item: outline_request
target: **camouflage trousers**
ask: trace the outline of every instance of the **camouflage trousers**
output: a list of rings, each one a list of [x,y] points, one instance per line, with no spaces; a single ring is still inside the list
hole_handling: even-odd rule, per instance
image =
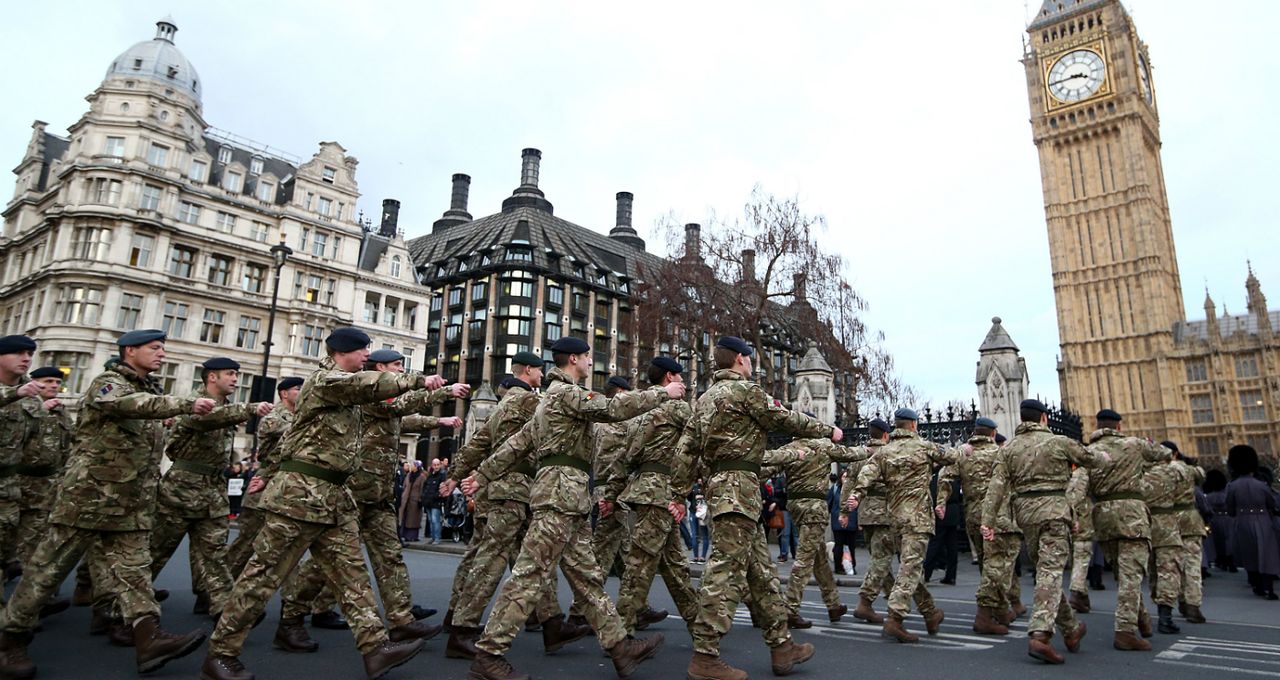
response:
[[[1075,630],[1079,625],[1074,613],[1068,604],[1063,589],[1063,576],[1070,554],[1070,528],[1068,520],[1060,519],[1037,524],[1020,525],[1024,530],[1030,561],[1035,573],[1035,590],[1031,616],[1028,625],[1028,633],[1045,632],[1052,634],[1055,623],[1064,635]]]
[[[311,523],[268,512],[264,525],[254,542],[254,552],[235,585],[210,639],[210,655],[238,657],[256,619],[264,610],[268,601],[299,562],[308,548],[327,579],[333,583],[340,600],[342,611],[350,625],[360,653],[367,654],[389,639],[380,618],[359,544],[358,526],[354,514],[342,517],[338,526]]]
[[[27,633],[38,624],[40,609],[87,551],[100,598],[106,601],[113,599],[118,612],[128,623],[149,615],[159,615],[160,609],[154,598],[149,568],[150,560],[148,531],[103,531],[56,524],[50,524],[44,537],[36,548],[5,610],[3,630],[10,633]]]
[[[1203,537],[1196,535],[1185,535],[1181,537],[1183,542],[1182,561],[1182,585],[1181,600],[1187,604],[1198,607],[1202,605],[1203,597],[1202,572],[1201,571],[1203,555]]]
[[[1128,539],[1121,538],[1101,542],[1104,557],[1112,564],[1117,583],[1117,601],[1115,617],[1115,632],[1136,632],[1138,619],[1145,613],[1145,606],[1143,602],[1142,582],[1146,574],[1150,544],[1148,539]]]
[[[17,532],[16,557],[23,564],[29,563],[32,554],[48,528],[48,522],[49,512],[42,508],[30,508],[21,510]]]
[[[1183,566],[1184,548],[1180,543],[1175,545],[1153,547],[1149,554],[1147,572],[1150,576],[1149,580],[1152,599],[1156,605],[1176,606],[1181,596],[1183,583]]]
[[[20,501],[12,500],[0,500],[0,556],[6,564],[18,558],[19,529],[21,513]]]
[[[892,559],[897,550],[897,541],[893,532],[887,525],[863,525],[864,538],[870,555],[870,563],[867,568],[860,591],[860,596],[874,602],[881,593],[887,595],[891,592],[894,582],[892,571]]]
[[[973,554],[979,561],[980,581],[976,594],[976,601],[979,606],[989,607],[998,612],[1004,612],[1014,604],[1021,602],[1021,584],[1016,575],[1014,568],[1022,543],[1022,534],[1007,532],[997,533],[991,542],[984,541],[980,533],[969,532],[968,536]]]
[[[1088,570],[1092,561],[1094,545],[1091,536],[1072,534],[1072,548],[1070,582],[1069,586],[1071,591],[1081,593],[1087,593]]]
[[[478,495],[475,499],[475,509],[473,513],[473,535],[460,562],[455,569],[455,574],[452,584],[448,610],[453,612],[455,619],[469,582],[470,574],[479,555],[479,545],[488,530],[488,519],[490,512],[490,504]]]
[[[625,564],[625,546],[629,544],[630,534],[630,512],[615,505],[614,512],[607,517],[600,518],[595,527],[592,538],[592,548],[598,564],[607,578],[612,568],[618,563]]]
[[[502,588],[484,631],[476,646],[480,651],[500,656],[506,653],[527,618],[541,599],[558,563],[589,623],[596,632],[600,647],[609,649],[625,638],[626,632],[621,620],[603,587],[603,571],[597,566],[591,543],[591,534],[586,515],[568,514],[550,510],[535,510],[511,575]]]
[[[890,613],[904,619],[909,612],[913,601],[921,615],[928,616],[936,609],[933,599],[922,579],[923,564],[930,536],[924,533],[904,532],[896,536],[899,555],[899,569],[887,599],[887,607]],[[890,528],[886,528],[891,532],[896,530]]]
[[[841,603],[826,543],[826,532],[830,524],[830,515],[824,501],[801,499],[792,502],[790,507],[794,526],[798,528],[798,543],[786,593],[787,606],[791,614],[798,614],[804,591],[811,575],[816,578],[824,604],[829,609],[838,608]]]
[[[715,516],[711,551],[700,583],[697,618],[691,628],[695,652],[719,656],[720,640],[730,631],[738,604],[747,594],[754,603],[765,642],[772,648],[786,643],[791,637],[786,624],[787,613],[778,576],[773,564],[763,527],[754,519],[737,513],[728,513]]]
[[[236,538],[227,549],[227,560],[228,568],[233,577],[237,579],[253,552],[253,543],[265,520],[266,512],[257,508],[243,507],[237,520],[238,524],[238,533]]]
[[[159,575],[185,536],[190,538],[189,547],[193,588],[208,595],[210,603],[210,615],[216,615],[223,610],[234,581],[228,566],[227,547],[229,533],[228,520],[225,516],[194,518],[183,517],[173,512],[172,508],[159,504],[156,511],[154,527],[150,535],[151,571],[153,580]]]
[[[528,506],[520,501],[500,501],[487,509],[484,523],[477,523],[468,554],[474,550],[475,556],[467,570],[463,571],[464,565],[460,564],[455,575],[455,589],[459,592],[454,607],[454,626],[479,627],[483,612],[493,596],[528,528]],[[540,622],[563,614],[557,599],[555,574],[554,569],[534,607],[534,613]]]
[[[660,574],[681,616],[689,627],[696,620],[698,609],[698,596],[692,585],[679,527],[666,507],[654,505],[638,505],[633,508],[636,523],[632,532],[632,542],[625,559],[626,567],[622,576],[617,603],[617,610],[629,634],[634,633],[637,614],[645,609],[648,596],[655,574]]]

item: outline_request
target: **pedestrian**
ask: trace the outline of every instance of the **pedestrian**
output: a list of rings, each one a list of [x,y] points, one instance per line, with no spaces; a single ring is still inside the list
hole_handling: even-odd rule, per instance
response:
[[[710,518],[706,498],[703,492],[703,480],[700,478],[691,491],[689,495],[691,499],[690,516],[694,541],[693,552],[693,562],[698,563],[705,563],[710,547]]]
[[[833,540],[832,555],[832,566],[834,574],[842,575],[857,574],[856,543],[858,534],[857,513],[856,509],[850,516],[842,516],[841,501],[841,493],[843,485],[847,484],[847,472],[831,473],[827,497],[828,513],[830,517]],[[844,568],[846,548],[850,564],[849,571]]]
[[[236,520],[241,512],[247,473],[242,462],[235,462],[225,469],[223,474],[226,483],[229,511],[228,520]]]
[[[1214,469],[1207,472],[1203,488],[1212,512],[1209,530],[1208,542],[1211,547],[1211,561],[1217,569],[1234,573],[1238,571],[1231,554],[1235,520],[1230,514],[1226,504],[1228,480],[1226,474],[1220,470]]]
[[[1276,600],[1275,581],[1280,572],[1280,546],[1273,518],[1280,514],[1275,495],[1268,484],[1259,475],[1258,455],[1255,449],[1247,445],[1236,445],[1228,451],[1228,465],[1233,479],[1226,488],[1226,507],[1235,524],[1232,528],[1231,552],[1234,564],[1246,570],[1249,582],[1255,594],[1268,600]]]
[[[964,492],[964,485],[960,479],[954,480],[947,496],[940,495],[938,491],[938,473],[935,473],[931,482],[931,491],[935,498],[935,512],[939,515],[935,520],[935,531],[926,553],[924,577],[926,583],[930,582],[934,570],[944,570],[944,577],[938,582],[943,585],[955,585],[959,551],[959,536],[964,525],[964,508],[968,501]]]
[[[429,471],[421,481],[421,492],[418,496],[422,509],[427,515],[429,531],[429,544],[435,545],[440,543],[442,532],[443,513],[449,498],[440,495],[440,487],[447,477],[443,467],[443,461],[437,457],[429,463]],[[412,521],[421,521],[421,512]],[[411,521],[406,516],[406,524]]]
[[[397,516],[400,540],[405,543],[418,541],[424,513],[424,487],[427,476],[419,459],[400,465],[402,482],[397,505]]]

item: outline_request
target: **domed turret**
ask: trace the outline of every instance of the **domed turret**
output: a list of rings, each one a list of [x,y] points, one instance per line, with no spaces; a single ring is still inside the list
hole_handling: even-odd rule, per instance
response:
[[[142,78],[165,85],[194,99],[197,106],[201,103],[201,84],[196,70],[173,42],[177,28],[172,18],[167,17],[157,22],[157,35],[151,40],[137,43],[119,55],[112,63],[103,81],[115,78]]]

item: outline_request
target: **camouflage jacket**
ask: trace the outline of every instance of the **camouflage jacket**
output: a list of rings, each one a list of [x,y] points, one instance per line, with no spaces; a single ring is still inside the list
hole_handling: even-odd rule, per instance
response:
[[[1179,512],[1173,507],[1183,484],[1191,479],[1185,467],[1176,467],[1171,463],[1154,465],[1144,474],[1143,483],[1145,499],[1151,515],[1151,547],[1156,548],[1182,546],[1179,522]]]
[[[585,515],[590,511],[589,476],[594,447],[592,424],[598,422],[618,422],[632,418],[653,409],[669,399],[665,391],[643,390],[622,393],[612,398],[580,386],[561,368],[553,368],[547,375],[549,387],[530,420],[514,435],[506,440],[476,471],[476,476],[484,485],[503,476],[522,463],[538,463],[538,469],[531,488],[531,509]]]
[[[258,458],[259,468],[256,475],[265,481],[269,479],[279,465],[280,445],[285,434],[291,428],[296,414],[281,401],[273,411],[259,420],[257,431],[258,439]],[[261,496],[261,490],[251,494],[246,487],[243,499],[243,507],[255,509],[259,508],[259,500]]]
[[[876,478],[883,481],[887,489],[887,501],[891,526],[898,530],[912,533],[933,534],[935,527],[932,496],[930,486],[934,465],[954,464],[958,459],[958,453],[922,439],[917,433],[903,429],[895,429],[890,435],[890,442],[878,450],[860,471],[852,494],[861,499]]]
[[[15,401],[21,399],[17,391],[21,386],[30,381],[24,377],[24,381],[15,386],[0,385],[0,408],[7,406]]]
[[[712,518],[731,513],[745,515],[754,521],[762,514],[759,467],[763,461],[769,432],[777,432],[805,438],[829,437],[833,431],[831,427],[803,414],[778,405],[761,387],[732,370],[722,369],[714,372],[712,385],[696,401],[690,418],[677,445],[676,459],[682,467],[676,473],[675,489],[691,489],[693,475],[699,464],[704,463],[709,471],[704,488],[709,514]]]
[[[974,434],[967,442],[969,448],[961,447],[955,450],[960,459],[954,464],[944,467],[939,475],[937,499],[934,505],[945,505],[950,497],[955,481],[959,480],[964,493],[964,512],[966,525],[982,525],[983,502],[987,494],[991,477],[1001,450],[992,437]],[[1021,533],[1013,518],[1011,504],[1005,503],[996,513],[995,524],[990,526],[998,533]]]
[[[1196,465],[1191,465],[1180,459],[1176,459],[1171,465],[1181,468],[1185,468],[1186,476],[1183,484],[1180,488],[1175,501],[1175,505],[1179,510],[1179,529],[1181,536],[1186,537],[1204,536],[1206,532],[1205,522],[1195,506],[1196,500],[1196,485],[1203,483],[1205,476],[1204,469]]]
[[[1092,515],[1093,507],[1093,502],[1088,492],[1089,476],[1087,468],[1078,467],[1072,473],[1067,490],[1067,500],[1074,517],[1073,536],[1076,540],[1092,541],[1094,534]]]
[[[394,499],[394,481],[399,462],[399,448],[401,432],[425,432],[439,427],[439,418],[422,413],[451,398],[450,388],[442,387],[433,391],[417,390],[380,402],[362,406],[362,428],[359,440],[359,468],[346,483],[355,500],[362,503],[387,503]]]
[[[163,451],[164,419],[190,413],[195,399],[164,396],[159,382],[152,376],[142,377],[126,364],[114,359],[106,363],[106,370],[92,381],[81,400],[74,444],[63,474],[50,518],[51,522],[80,528],[110,531],[137,531],[152,529],[160,459]]]
[[[595,445],[592,467],[593,488],[592,493],[593,502],[604,500],[616,500],[618,494],[627,485],[628,473],[625,462],[628,448],[639,436],[639,418],[620,422],[598,423],[593,426],[593,434]]]
[[[362,430],[362,406],[394,397],[421,386],[423,377],[419,374],[403,374],[375,371],[348,372],[338,369],[330,358],[326,358],[301,386],[293,424],[285,435],[281,445],[279,470],[270,477],[258,503],[260,508],[302,521],[330,525],[337,524],[341,515],[354,510],[354,501],[347,486],[303,472],[283,469],[287,462],[298,462],[324,470],[329,475],[351,475],[359,469],[359,436]]]
[[[603,497],[608,500],[616,500],[629,504],[666,505],[671,502],[681,500],[687,495],[688,489],[677,489],[673,483],[675,470],[681,466],[674,458],[677,442],[692,412],[690,405],[682,400],[671,400],[627,423],[634,423],[635,433],[628,442],[619,463],[623,473],[613,479],[603,487]]]
[[[485,423],[455,455],[449,470],[449,478],[458,483],[472,474],[489,455],[499,446],[516,433],[532,418],[540,400],[539,395],[523,383],[509,389]],[[528,504],[530,500],[530,488],[537,468],[527,461],[516,466],[508,473],[494,480],[479,491],[477,501],[511,501]]]
[[[887,491],[882,481],[878,479],[873,481],[861,497],[858,509],[858,527],[888,526],[889,522],[887,499]],[[872,438],[864,447],[858,447],[865,456],[862,461],[851,464],[846,471],[847,476],[842,488],[840,501],[841,515],[849,515],[847,503],[853,493],[857,478],[866,463],[886,442]]]
[[[18,469],[18,483],[20,487],[22,508],[29,509],[51,510],[58,480],[62,473],[73,442],[74,423],[64,407],[60,405],[54,408],[42,410],[37,437],[28,444]]]
[[[1016,523],[1024,531],[1031,527],[1058,520],[1072,521],[1072,515],[1066,492],[1072,473],[1072,464],[1092,468],[1100,464],[1102,458],[1070,438],[1052,433],[1046,425],[1025,422],[1019,424],[1014,435],[999,452],[983,504],[982,525],[995,528],[1002,504],[1009,498]]]
[[[161,479],[158,491],[159,501],[171,514],[190,519],[225,517],[230,512],[227,491],[227,482],[224,473],[231,460],[236,426],[249,420],[254,414],[253,404],[231,404],[224,400],[218,408],[204,416],[185,415],[178,418],[172,427],[165,452],[174,463]],[[207,467],[203,472],[180,468],[185,464]],[[195,393],[197,398],[213,398],[203,387]]]
[[[853,463],[867,460],[871,453],[862,447],[849,448],[835,443],[828,439],[811,438],[794,440],[778,449],[766,453],[763,461],[766,468],[765,475],[771,475],[779,470],[786,473],[787,507],[798,524],[829,524],[830,518],[826,497],[831,485],[829,478],[834,463]],[[793,453],[802,451],[806,454],[803,459]]]
[[[1090,451],[1109,453],[1112,461],[1089,472],[1090,491],[1095,501],[1093,517],[1096,540],[1105,541],[1122,538],[1135,539],[1150,539],[1150,521],[1143,488],[1143,471],[1151,463],[1170,461],[1171,453],[1158,445],[1136,437],[1128,437],[1115,430],[1103,429],[1092,433],[1088,438]]]
[[[0,408],[0,468],[4,468],[4,472],[0,473],[0,501],[18,502],[21,494],[17,468],[22,462],[28,450],[39,446],[40,432],[40,424],[43,414],[43,403],[39,397],[19,398]],[[24,375],[18,386],[29,381]]]

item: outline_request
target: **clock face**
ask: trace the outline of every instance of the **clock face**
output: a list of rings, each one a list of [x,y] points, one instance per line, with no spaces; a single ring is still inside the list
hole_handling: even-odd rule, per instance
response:
[[[1053,64],[1048,75],[1048,88],[1053,97],[1064,103],[1078,102],[1091,96],[1100,90],[1106,79],[1106,69],[1104,60],[1099,54],[1091,50],[1082,49],[1073,51],[1065,55]]]
[[[1145,56],[1139,55],[1139,75],[1140,87],[1142,95],[1148,104],[1153,104],[1153,91],[1151,83],[1151,79],[1150,70],[1147,62]]]

